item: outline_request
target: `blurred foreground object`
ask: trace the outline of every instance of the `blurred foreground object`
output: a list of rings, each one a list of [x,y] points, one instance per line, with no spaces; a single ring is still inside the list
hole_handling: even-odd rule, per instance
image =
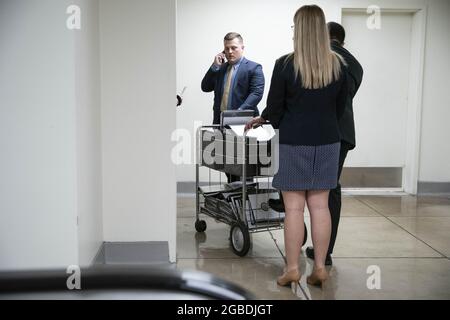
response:
[[[73,275],[63,270],[4,272],[0,273],[0,300],[45,300],[49,299],[56,300],[179,300],[244,300],[253,298],[252,294],[237,286],[207,273],[195,271],[182,271],[174,269],[147,267],[102,266],[88,269],[81,269],[79,282],[82,289],[69,290],[68,285],[72,284]]]

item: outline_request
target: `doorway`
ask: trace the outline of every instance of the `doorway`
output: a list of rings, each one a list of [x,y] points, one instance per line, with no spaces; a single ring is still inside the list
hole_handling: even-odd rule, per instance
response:
[[[421,73],[423,62],[420,27],[421,17],[420,11],[381,10],[379,25],[375,28],[369,28],[367,22],[369,17],[365,10],[353,9],[345,9],[342,13],[342,24],[346,30],[345,46],[360,62],[364,69],[364,80],[353,102],[357,140],[357,148],[348,154],[342,178],[342,187],[353,188],[381,188],[416,193],[417,185],[417,164],[419,141],[413,138],[419,135],[420,107],[417,97],[422,92],[416,88],[421,81],[418,77]]]

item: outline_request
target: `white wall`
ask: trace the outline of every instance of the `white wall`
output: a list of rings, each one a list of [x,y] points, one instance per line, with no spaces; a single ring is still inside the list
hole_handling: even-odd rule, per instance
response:
[[[175,1],[103,1],[101,6],[103,22],[101,40],[99,21],[99,2],[95,0],[42,0],[1,0],[0,5],[0,70],[0,126],[2,155],[0,162],[0,269],[21,269],[65,267],[72,264],[89,265],[103,241],[169,241],[171,260],[175,261],[176,214],[175,205],[176,201],[175,172],[170,160],[170,135],[175,127]],[[81,30],[68,30],[66,8],[73,4],[81,6]],[[102,111],[105,130],[101,131]],[[102,88],[105,102],[101,108]],[[103,190],[103,172],[105,185]]]
[[[426,182],[450,182],[450,131],[449,127],[450,111],[450,95],[448,94],[450,65],[450,1],[446,0],[427,0],[428,8],[427,31],[426,39],[424,79],[421,148],[419,180]]]
[[[79,224],[78,228],[79,264],[84,266],[92,263],[103,241],[102,208],[101,131],[100,69],[99,32],[99,0],[78,0],[72,3],[79,5],[81,9],[81,30],[75,31],[75,78],[77,121],[77,182]]]
[[[74,44],[73,34],[66,27],[66,9],[71,1],[65,0],[54,1],[50,0],[1,0],[0,5],[0,148],[0,269],[15,269],[48,268],[78,263],[76,213],[77,203],[76,131],[75,125]]]
[[[155,1],[141,0],[124,1],[120,0],[100,0],[101,57],[102,111],[103,203],[104,241],[169,241],[171,261],[175,261],[176,211],[176,182],[175,169],[170,157],[172,146],[170,142],[171,133],[175,128],[175,98],[176,90],[175,39],[176,13],[175,0],[159,0]]]
[[[290,0],[283,1],[269,0],[259,1],[255,0],[247,1],[231,0],[225,3],[217,0],[180,0],[178,4],[177,49],[177,88],[180,92],[184,86],[188,86],[182,108],[177,111],[177,127],[193,132],[194,122],[199,121],[205,124],[211,124],[212,114],[213,93],[207,94],[200,91],[200,83],[204,74],[212,63],[214,55],[222,50],[222,38],[229,31],[237,31],[243,35],[246,46],[245,56],[262,64],[266,80],[265,96],[259,105],[260,110],[264,109],[274,62],[279,56],[292,50],[292,35],[291,28],[293,15],[300,6],[311,2]],[[324,10],[328,21],[341,21],[342,8],[365,7],[376,4],[382,8],[415,8],[428,6],[424,87],[419,181],[450,182],[450,148],[446,148],[450,135],[446,122],[449,117],[449,98],[445,90],[446,80],[449,68],[449,1],[445,0],[377,1],[338,0],[334,1],[316,1]],[[177,181],[195,181],[195,165],[182,165],[177,167]],[[208,175],[203,171],[202,179],[207,181]]]

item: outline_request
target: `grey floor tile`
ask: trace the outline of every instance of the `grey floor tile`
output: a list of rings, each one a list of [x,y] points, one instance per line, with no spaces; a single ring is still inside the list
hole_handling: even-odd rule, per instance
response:
[[[284,261],[280,258],[235,258],[233,259],[178,259],[177,264],[178,269],[183,270],[199,270],[211,273],[221,278],[232,282],[251,292],[258,299],[272,299],[276,300],[283,299],[307,299],[300,288],[294,293],[292,289],[288,287],[279,287],[276,282],[276,277],[282,273],[282,269],[284,265]]]
[[[230,244],[229,237],[230,227],[223,223],[218,223],[208,217],[202,217],[207,223],[207,230],[203,233],[197,233],[194,227],[195,218],[178,218],[177,221],[177,244],[178,258],[233,258],[237,257],[232,251]],[[247,256],[250,257],[261,257],[278,258],[282,256],[268,232],[260,233],[251,234],[251,239],[252,245]]]
[[[361,196],[357,198],[368,205],[379,213],[386,216],[398,216],[413,217],[417,216],[426,217],[450,217],[450,199],[443,197],[428,197],[400,196]]]
[[[177,200],[177,217],[195,217],[196,213],[196,201],[195,197],[178,197]]]
[[[229,243],[229,227],[210,218],[204,218],[209,226],[204,234],[197,234],[194,227],[195,217],[195,197],[178,198],[177,267],[181,269],[190,269],[206,271],[233,282],[251,291],[260,299],[450,299],[450,283],[449,278],[450,260],[441,255],[450,255],[450,198],[395,196],[344,196],[338,237],[333,256],[334,266],[329,268],[331,276],[323,290],[306,285],[306,277],[312,270],[313,261],[305,258],[303,249],[300,258],[300,269],[303,275],[301,281],[301,289],[294,294],[290,288],[283,288],[276,285],[276,277],[282,273],[284,249],[283,230],[252,234],[252,247],[246,258],[239,258],[231,250]],[[371,290],[367,288],[368,266],[379,266],[381,273],[381,290]],[[309,213],[306,209],[305,220],[309,233],[307,245],[312,245]]]
[[[341,217],[337,239],[333,254],[333,257],[361,257],[365,258],[370,257],[443,257],[440,254],[392,222],[383,217]],[[284,254],[284,241],[283,230],[272,232],[277,243]],[[307,226],[309,234],[311,234],[310,218],[305,218],[305,222]],[[311,235],[309,235],[305,246],[312,245]]]
[[[441,257],[441,255],[421,241],[417,239],[404,230],[385,218],[381,217],[362,218],[348,217],[342,217],[339,227],[338,236],[333,255],[335,257]]]
[[[177,207],[179,208],[190,207],[195,208],[195,200],[196,200],[195,196],[188,196],[180,197],[181,196],[177,197]]]
[[[343,196],[342,199],[341,217],[378,217],[381,215],[361,201],[356,197],[352,196]]]
[[[450,217],[416,217],[412,218],[408,217],[392,217],[390,219],[418,238],[422,240],[435,249],[443,254],[447,257],[450,257]]]
[[[193,207],[187,207],[177,208],[177,217],[180,218],[190,218],[194,219],[196,215],[196,211],[195,206]]]
[[[323,289],[311,286],[306,286],[305,291],[312,300],[331,299],[360,299],[364,300],[385,299],[450,299],[450,282],[448,276],[450,272],[450,261],[444,258],[438,259],[409,258],[403,259],[341,259],[337,258],[333,267],[329,268],[330,276]],[[370,290],[367,284],[374,285],[375,268],[379,269],[379,290],[373,285]],[[308,263],[307,274],[311,272],[312,266]]]

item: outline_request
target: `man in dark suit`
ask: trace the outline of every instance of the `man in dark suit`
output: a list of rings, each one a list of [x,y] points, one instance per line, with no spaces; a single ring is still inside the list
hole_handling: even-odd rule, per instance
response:
[[[202,91],[207,92],[214,91],[213,120],[213,124],[219,124],[221,112],[227,110],[254,110],[254,116],[260,115],[257,106],[263,97],[265,81],[261,65],[252,61],[248,60],[243,56],[244,52],[244,45],[242,36],[238,33],[230,32],[224,38],[224,51],[215,56],[213,64],[209,69],[203,79],[201,85]],[[240,177],[227,174],[228,182],[240,181]]]
[[[338,179],[340,179],[341,172],[348,152],[356,147],[355,130],[353,110],[353,99],[357,92],[361,84],[363,76],[363,68],[354,56],[347,50],[343,47],[345,38],[345,30],[341,25],[335,22],[329,22],[328,26],[330,37],[332,50],[342,56],[346,62],[348,90],[348,96],[344,113],[342,117],[339,121],[339,126],[341,137],[341,144],[339,164]],[[329,206],[332,222],[332,232],[326,261],[326,265],[332,265],[332,260],[331,255],[334,249],[340,217],[341,207],[341,186],[338,180],[337,188],[330,190],[329,201]],[[314,250],[311,246],[306,249],[306,254],[308,258],[314,259]]]
[[[220,112],[227,110],[254,110],[255,116],[259,114],[257,106],[262,98],[264,91],[264,77],[261,65],[246,59],[243,55],[244,51],[244,46],[242,37],[237,33],[232,32],[227,34],[224,39],[224,51],[215,56],[213,65],[209,69],[203,79],[201,85],[202,91],[206,92],[210,92],[214,91],[214,104],[213,106],[214,114],[213,124],[220,124]]]

